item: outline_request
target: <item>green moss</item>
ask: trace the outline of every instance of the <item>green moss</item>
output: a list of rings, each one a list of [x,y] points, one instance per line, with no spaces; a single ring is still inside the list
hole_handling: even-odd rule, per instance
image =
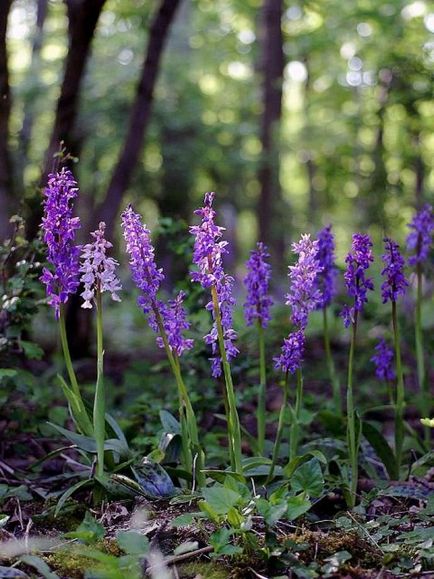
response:
[[[228,579],[228,570],[223,566],[213,562],[197,561],[199,562],[191,562],[180,565],[177,565],[179,575],[184,579],[194,578],[198,576],[206,577],[208,579]]]
[[[95,561],[79,553],[77,547],[66,550],[59,550],[45,557],[47,564],[55,571],[62,576],[68,577],[68,579],[82,579],[84,575],[85,571],[95,567]]]

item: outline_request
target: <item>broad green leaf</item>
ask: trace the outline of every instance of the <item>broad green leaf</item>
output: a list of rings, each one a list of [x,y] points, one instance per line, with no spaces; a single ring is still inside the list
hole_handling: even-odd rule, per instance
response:
[[[219,515],[226,515],[231,508],[241,499],[241,495],[237,491],[220,486],[215,485],[213,487],[204,489],[202,494],[203,494],[205,500],[212,509]]]
[[[185,513],[180,515],[176,517],[171,521],[170,526],[175,528],[188,526],[192,524],[196,518],[203,518],[206,514],[203,512],[192,512],[190,513]]]
[[[204,469],[202,472],[207,476],[218,482],[223,484],[227,477],[229,475],[233,477],[240,482],[245,483],[246,479],[238,473],[232,471],[226,470],[208,469]]]
[[[313,458],[300,466],[295,472],[290,481],[292,490],[297,492],[301,491],[305,493],[309,496],[319,496],[323,490],[324,480],[320,464],[316,458]]]
[[[105,419],[115,434],[126,449],[128,449],[128,443],[123,432],[121,428],[117,422],[110,414],[106,413],[105,415]]]
[[[162,409],[164,410],[160,410],[160,420],[164,429],[166,433],[181,434],[181,427],[179,422],[169,411]]]
[[[84,487],[90,485],[93,481],[89,479],[85,479],[87,480],[82,480],[78,482],[64,492],[59,499],[55,511],[54,516],[56,517],[59,513],[66,502],[75,492]]]
[[[310,501],[305,498],[301,495],[296,495],[298,496],[289,497],[287,501],[287,506],[286,517],[291,521],[296,519],[300,516],[308,511],[311,507]]]
[[[144,535],[135,531],[119,531],[116,536],[119,547],[128,554],[142,556],[146,555],[149,551],[149,539]]]
[[[133,473],[144,494],[151,498],[155,498],[170,497],[176,494],[176,489],[170,477],[161,465],[145,458],[139,466],[130,467]]]
[[[316,450],[312,450],[300,456],[298,456],[293,459],[284,467],[283,472],[286,478],[291,478],[293,474],[300,464],[304,463],[312,457],[315,458],[322,463],[327,465],[327,459],[321,451]]]
[[[373,425],[368,422],[363,422],[363,434],[376,453],[383,463],[391,480],[397,480],[399,476],[395,454],[384,437]]]
[[[287,513],[288,505],[286,501],[283,501],[277,504],[272,504],[265,499],[260,498],[257,502],[258,513],[263,516],[264,520],[267,525],[272,526]]]
[[[0,383],[3,379],[8,378],[12,378],[16,376],[18,372],[14,369],[9,369],[5,368],[7,369],[0,369]]]
[[[94,543],[98,540],[104,538],[105,530],[102,524],[97,522],[94,518],[89,511],[86,511],[85,516],[82,522],[75,531],[65,533],[65,537],[78,539],[83,541],[86,543]]]
[[[20,340],[20,344],[23,350],[26,357],[33,360],[37,360],[41,359],[44,354],[43,350],[40,346],[33,342],[22,340]]]
[[[19,558],[24,564],[29,566],[35,568],[41,576],[45,579],[60,579],[58,575],[52,571],[48,565],[44,560],[37,556],[33,555],[24,555]]]

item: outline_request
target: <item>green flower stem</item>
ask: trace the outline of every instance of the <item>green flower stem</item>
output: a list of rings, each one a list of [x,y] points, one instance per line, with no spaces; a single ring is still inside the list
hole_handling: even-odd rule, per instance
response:
[[[350,501],[349,507],[355,507],[358,481],[358,438],[356,434],[356,421],[353,394],[353,370],[354,354],[357,329],[357,316],[358,312],[356,310],[354,322],[352,324],[352,332],[349,356],[347,388],[347,439],[349,456],[349,460],[351,468]]]
[[[415,315],[415,333],[416,355],[418,382],[420,391],[422,398],[422,405],[424,413],[429,416],[431,411],[431,402],[428,381],[426,380],[424,354],[423,334],[422,325],[422,270],[421,265],[419,262],[416,267],[417,283],[417,287]],[[429,427],[424,426],[424,437],[426,442],[429,443],[431,438],[431,432]]]
[[[272,462],[270,468],[269,474],[266,481],[265,485],[267,485],[272,479],[279,454],[284,425],[285,425],[285,415],[287,408],[288,404],[289,392],[289,375],[288,370],[285,375],[284,387],[283,394],[283,398],[280,410],[276,435],[275,442],[272,455]]]
[[[103,370],[103,359],[104,355],[103,344],[103,328],[102,299],[101,292],[97,289],[96,296],[96,306],[97,318],[96,322],[97,340],[97,376],[95,393],[93,414],[94,430],[94,434],[97,450],[97,468],[96,472],[98,477],[103,477],[104,473],[104,454],[105,432],[105,409],[106,405],[105,396],[105,390]]]
[[[236,401],[230,366],[227,357],[224,341],[224,334],[222,324],[217,292],[214,285],[211,290],[214,313],[217,329],[220,353],[222,362],[225,380],[228,411],[227,421],[228,423],[228,433],[231,463],[231,467],[237,474],[242,474],[241,434],[239,418],[236,406]]]
[[[78,384],[70,354],[66,330],[64,308],[61,306],[59,318],[59,326],[62,349],[69,380],[77,407],[78,416],[73,418],[77,418],[77,424],[86,436],[93,436],[93,429],[92,424],[85,407]]]
[[[342,413],[341,402],[340,385],[339,380],[337,375],[333,358],[331,352],[329,331],[328,322],[327,308],[325,306],[323,309],[323,320],[324,338],[324,342],[326,357],[330,380],[332,385],[333,399],[334,409],[338,412],[339,416]]]
[[[155,303],[153,309],[159,330],[171,368],[177,384],[180,408],[179,409],[182,438],[182,452],[184,464],[184,468],[189,472],[193,472],[193,452],[196,456],[195,467],[196,481],[200,487],[205,485],[205,476],[202,472],[204,468],[204,454],[199,443],[199,437],[196,417],[189,397],[187,389],[183,380],[178,356],[172,352],[168,340],[161,315]]]
[[[266,409],[266,371],[265,348],[264,331],[260,320],[257,321],[258,331],[259,353],[259,364],[260,382],[258,395],[257,414],[257,426],[258,448],[258,453],[263,456],[265,448]]]
[[[293,419],[291,424],[289,457],[290,461],[294,459],[297,455],[299,438],[299,430],[300,416],[302,407],[303,397],[303,379],[302,372],[299,367],[296,372],[297,380],[296,392],[295,407],[293,415]]]
[[[395,444],[397,467],[399,473],[402,460],[402,452],[404,433],[404,418],[405,396],[405,392],[402,365],[400,345],[400,337],[399,326],[397,316],[397,308],[396,301],[392,300],[392,320],[394,336],[394,342],[396,362],[397,383],[395,413]]]

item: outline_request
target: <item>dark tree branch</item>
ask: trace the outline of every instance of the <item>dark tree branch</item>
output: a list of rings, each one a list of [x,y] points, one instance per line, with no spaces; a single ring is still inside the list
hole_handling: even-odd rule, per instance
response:
[[[159,70],[161,59],[169,30],[179,4],[181,0],[161,0],[160,6],[151,25],[146,54],[139,83],[137,89],[136,97],[130,113],[128,128],[124,144],[114,171],[104,200],[97,209],[96,213],[95,224],[99,221],[105,221],[107,226],[106,231],[108,237],[112,237],[115,221],[124,193],[128,186],[142,150],[145,134],[150,118],[155,86]]]
[[[262,157],[258,177],[260,185],[259,214],[259,225],[260,239],[269,245],[275,255],[279,255],[281,248],[280,234],[273,223],[273,218],[280,210],[276,206],[280,200],[278,134],[282,104],[282,85],[284,61],[281,22],[283,4],[281,0],[264,0],[263,13],[262,65],[263,83],[263,112],[261,122],[260,137],[262,145]]]
[[[9,141],[9,121],[11,105],[6,37],[8,18],[12,2],[12,0],[2,0],[0,3],[0,238],[2,239],[8,235],[9,229],[8,219],[11,210],[12,190],[12,175],[11,164],[8,141]]]

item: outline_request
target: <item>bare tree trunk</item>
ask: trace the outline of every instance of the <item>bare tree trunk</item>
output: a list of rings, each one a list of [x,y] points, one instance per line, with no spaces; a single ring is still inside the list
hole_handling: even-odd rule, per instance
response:
[[[259,225],[260,239],[268,245],[275,259],[279,258],[283,251],[283,240],[282,229],[276,226],[278,222],[277,216],[281,213],[281,199],[279,177],[279,163],[278,136],[282,105],[282,87],[284,60],[281,21],[283,4],[282,0],[264,0],[262,22],[263,29],[262,50],[263,98],[263,112],[261,121],[260,136],[262,147],[262,155],[258,177],[260,185],[259,214]]]
[[[0,241],[7,236],[10,230],[9,223],[10,212],[12,208],[12,175],[11,164],[8,141],[9,139],[9,120],[11,107],[6,36],[8,17],[11,8],[12,0],[2,0],[0,3]]]
[[[416,207],[420,210],[424,203],[424,191],[425,171],[425,167],[421,151],[420,132],[418,132],[413,136],[414,150],[415,148],[414,167],[416,179],[415,182],[415,191]]]
[[[376,132],[375,143],[373,154],[375,169],[372,176],[370,191],[366,198],[368,209],[368,216],[369,222],[375,222],[381,225],[386,232],[387,230],[386,216],[384,210],[385,200],[385,196],[387,189],[387,172],[384,157],[385,152],[384,141],[385,117],[389,100],[393,79],[392,71],[388,69],[383,69],[380,74],[379,98],[378,101],[379,105],[378,112],[378,127]]]
[[[75,126],[78,110],[80,90],[84,75],[86,65],[90,54],[91,46],[98,20],[106,0],[65,0],[68,12],[69,30],[69,47],[65,63],[64,75],[59,98],[57,104],[55,120],[48,150],[46,156],[43,177],[43,184],[53,165],[53,155],[58,151],[60,142],[64,141],[67,151],[73,153],[71,135]]]
[[[107,236],[112,238],[115,222],[124,193],[128,186],[137,163],[143,145],[145,133],[149,122],[155,86],[164,47],[167,40],[169,30],[179,4],[181,0],[162,0],[151,26],[145,61],[143,65],[141,77],[137,89],[136,98],[131,110],[126,138],[104,200],[97,209],[95,223],[105,220]]]
[[[65,0],[68,14],[69,47],[65,62],[63,79],[57,104],[54,123],[49,145],[45,156],[44,167],[41,178],[41,186],[45,185],[48,175],[52,171],[54,166],[53,156],[59,149],[62,140],[67,152],[76,155],[78,150],[78,145],[73,136],[78,110],[80,90],[84,76],[86,64],[89,58],[92,42],[99,17],[106,0]],[[35,199],[34,203],[30,205],[30,216],[27,222],[27,236],[31,239],[37,235],[41,218],[41,208],[39,199]]]
[[[34,36],[33,41],[31,61],[29,70],[31,76],[30,80],[34,82],[36,87],[36,83],[40,84],[39,74],[40,62],[40,54],[43,38],[43,30],[46,18],[48,5],[48,0],[36,0],[37,12]],[[24,100],[24,116],[22,126],[19,135],[19,146],[20,150],[19,159],[21,166],[21,176],[27,164],[28,156],[28,152],[32,131],[34,119],[34,110],[33,103],[35,90],[31,90]],[[33,80],[36,75],[36,82]]]

